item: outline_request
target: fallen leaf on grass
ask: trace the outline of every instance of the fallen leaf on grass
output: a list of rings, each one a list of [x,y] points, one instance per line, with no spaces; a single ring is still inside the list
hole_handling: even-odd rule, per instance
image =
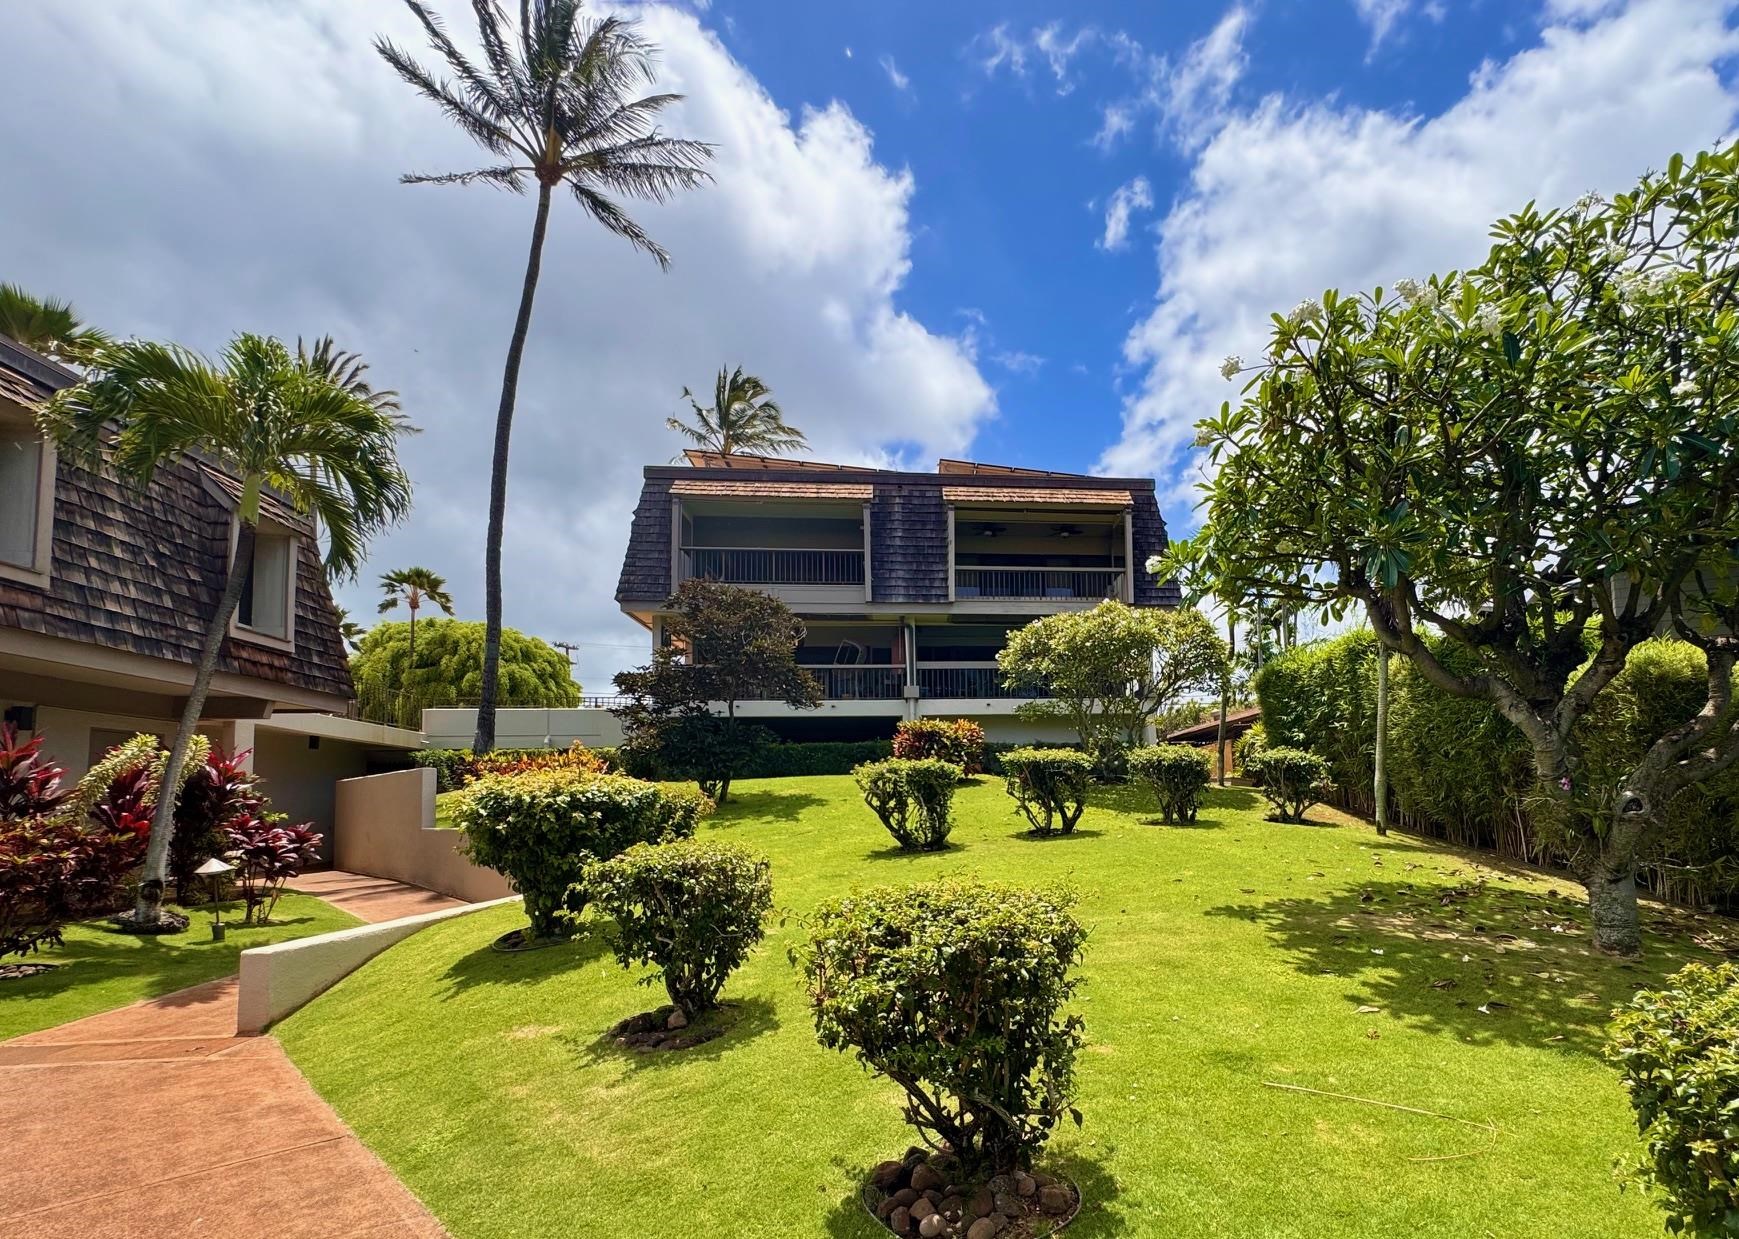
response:
[[[1510,1004],[1495,1000],[1485,1003],[1478,1008],[1479,1013],[1491,1015],[1495,1013],[1499,1010],[1508,1009]]]
[[[1440,990],[1448,990],[1456,987],[1457,981],[1453,978],[1443,978],[1431,982],[1431,987]]]
[[[1358,1014],[1369,1014],[1380,1013],[1382,1008],[1368,1004],[1357,1007],[1355,1013]]]

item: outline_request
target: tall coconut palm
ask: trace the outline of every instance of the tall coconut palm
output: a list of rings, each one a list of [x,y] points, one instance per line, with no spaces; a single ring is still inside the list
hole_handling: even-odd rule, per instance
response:
[[[664,136],[655,125],[659,112],[682,96],[664,93],[634,97],[637,89],[654,81],[655,48],[640,36],[635,22],[614,17],[596,21],[581,18],[581,0],[520,0],[516,30],[495,0],[472,0],[484,59],[476,64],[453,43],[429,5],[405,0],[452,76],[439,78],[385,38],[376,39],[376,48],[392,68],[499,162],[469,171],[401,177],[405,183],[468,184],[479,182],[518,192],[535,183],[537,202],[518,310],[506,357],[494,436],[485,566],[485,649],[474,751],[493,748],[502,618],[500,566],[510,439],[521,360],[530,323],[553,191],[563,185],[596,222],[668,267],[669,255],[641,229],[612,195],[661,202],[706,180],[710,144]]]
[[[379,606],[379,613],[387,614],[402,604],[409,610],[409,649],[407,661],[407,673],[415,669],[415,629],[418,612],[425,602],[435,605],[449,617],[454,616],[454,606],[444,578],[424,567],[410,567],[382,574],[380,582],[385,595]]]
[[[93,348],[108,342],[106,334],[81,322],[69,302],[53,299],[39,299],[14,283],[0,283],[0,334],[39,353],[61,360],[78,362],[88,359]]]
[[[771,391],[760,378],[745,373],[739,365],[733,370],[720,369],[715,380],[714,402],[710,408],[703,407],[686,386],[681,393],[696,414],[693,425],[674,417],[667,418],[667,426],[683,435],[702,449],[727,458],[736,453],[775,455],[808,447],[803,432],[785,423],[781,407],[772,398]]]
[[[331,576],[354,577],[370,537],[403,517],[410,507],[411,485],[396,456],[397,439],[406,429],[402,422],[350,391],[300,365],[281,342],[245,333],[232,340],[215,363],[179,346],[131,341],[102,349],[100,363],[85,381],[60,391],[38,411],[39,425],[68,459],[91,469],[107,467],[136,486],[147,486],[159,468],[195,451],[238,484],[237,531],[224,580],[206,621],[204,639],[167,768],[180,769],[199,720],[228,629],[249,575],[264,492],[271,490],[302,513],[316,518],[328,537],[324,565]],[[141,927],[158,925],[176,797],[164,794],[155,809],[134,918]]]
[[[359,651],[362,638],[367,634],[363,626],[352,619],[347,609],[340,606],[335,606],[341,640],[352,653]]]

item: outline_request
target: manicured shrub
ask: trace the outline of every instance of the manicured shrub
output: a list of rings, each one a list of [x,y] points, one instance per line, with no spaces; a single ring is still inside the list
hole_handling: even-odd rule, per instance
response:
[[[233,879],[245,906],[244,921],[251,924],[267,924],[285,885],[317,860],[323,836],[305,824],[295,825],[271,821],[256,817],[242,817],[223,827],[227,845],[223,858],[235,867]]]
[[[37,736],[27,741],[19,741],[17,729],[11,724],[0,725],[0,820],[14,820],[42,815],[56,808],[70,794],[71,789],[61,789],[65,769],[42,755],[43,737]]]
[[[1715,968],[1694,962],[1670,977],[1667,989],[1641,992],[1618,1013],[1610,1031],[1609,1054],[1625,1081],[1647,1155],[1641,1177],[1659,1191],[1667,1212],[1666,1230],[1703,1237],[1739,1235],[1739,966],[1728,962]]]
[[[969,718],[948,720],[927,718],[898,723],[893,743],[893,755],[898,758],[913,760],[937,759],[959,767],[965,777],[982,773],[985,749],[985,734],[982,726]]]
[[[1164,822],[1194,822],[1204,792],[1212,778],[1212,763],[1208,751],[1184,745],[1163,744],[1132,749],[1129,760],[1131,771],[1155,791]]]
[[[905,1116],[933,1146],[948,1145],[962,1163],[962,1179],[1029,1167],[1062,1116],[1071,1110],[1075,1057],[1083,1039],[1081,1019],[1062,1013],[1076,985],[1069,972],[1079,960],[1086,932],[1072,914],[1073,896],[1067,892],[947,879],[912,887],[877,887],[825,903],[814,913],[807,942],[794,953],[809,990],[819,1042],[830,1049],[851,1049],[867,1068],[897,1081],[907,1094]]]
[[[141,836],[131,831],[113,832],[65,814],[0,819],[0,957],[29,954],[44,945],[60,945],[64,925],[87,908],[106,906],[112,900],[124,875],[139,861],[143,847]]]
[[[721,986],[762,938],[771,901],[770,861],[741,845],[691,839],[656,844],[638,843],[610,859],[590,863],[584,871],[580,899],[592,901],[615,920],[608,941],[623,967],[639,964],[655,966],[672,1003],[690,1020],[716,1006]]]
[[[468,750],[428,748],[412,752],[409,756],[414,765],[435,769],[438,793],[461,790],[475,775],[474,755]]]
[[[1328,762],[1316,754],[1298,749],[1272,748],[1263,752],[1254,765],[1263,793],[1274,807],[1279,820],[1286,822],[1302,822],[1306,811],[1324,798],[1330,787]]]
[[[663,842],[692,835],[698,821],[714,808],[710,799],[685,787],[649,783],[619,775],[590,775],[568,769],[479,777],[454,807],[454,822],[466,835],[465,851],[473,861],[502,873],[522,896],[534,935],[543,939],[565,936],[572,931],[566,913],[578,913],[585,906],[580,884],[586,864],[613,857],[636,843]]]
[[[1095,760],[1087,754],[1074,749],[1052,748],[1022,748],[1004,752],[1000,758],[1005,780],[1005,789],[1016,801],[1017,808],[1039,835],[1066,834],[1072,832],[1084,810],[1094,775]]]
[[[944,847],[952,827],[951,812],[953,796],[962,771],[959,766],[936,759],[892,759],[860,765],[853,773],[865,800],[901,848],[911,850],[938,850]]]
[[[515,774],[548,769],[568,769],[588,773],[602,773],[611,770],[614,762],[605,750],[588,748],[576,741],[568,749],[545,748],[495,749],[479,757],[464,749],[424,749],[411,754],[412,763],[436,770],[438,792],[461,790],[483,774]]]

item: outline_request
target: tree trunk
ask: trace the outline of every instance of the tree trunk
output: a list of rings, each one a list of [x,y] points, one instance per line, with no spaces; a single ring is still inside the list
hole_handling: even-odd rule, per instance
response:
[[[405,687],[408,688],[411,675],[415,669],[415,627],[418,609],[413,606],[410,610],[408,649]]]
[[[1231,685],[1232,668],[1236,655],[1236,625],[1234,613],[1228,608],[1227,614],[1229,659],[1221,692],[1217,741],[1218,784],[1223,787],[1228,783],[1228,764],[1226,751],[1227,739],[1227,722]]]
[[[1621,956],[1637,956],[1642,949],[1634,866],[1609,867],[1604,861],[1581,879],[1587,889],[1593,928],[1593,941],[1598,950]]]
[[[473,751],[478,756],[494,748],[502,617],[501,564],[506,488],[512,420],[516,401],[519,371],[532,313],[550,207],[551,185],[541,184],[518,312],[505,365],[494,440],[486,550],[486,631],[480,697]]]
[[[155,925],[160,921],[168,852],[173,832],[175,810],[181,786],[179,775],[200,719],[223,643],[247,578],[247,566],[253,555],[257,528],[245,518],[241,520],[223,592],[208,625],[201,654],[176,733],[154,811],[133,918],[142,925]]]
[[[1377,670],[1376,734],[1375,738],[1373,791],[1375,802],[1375,814],[1376,830],[1380,837],[1388,834],[1388,787],[1386,763],[1389,699],[1389,649],[1379,644]]]

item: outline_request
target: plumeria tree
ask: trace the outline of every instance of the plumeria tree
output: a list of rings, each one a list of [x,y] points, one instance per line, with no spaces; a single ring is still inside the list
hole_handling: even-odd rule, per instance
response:
[[[1739,145],[1685,159],[1678,157],[1610,203],[1591,193],[1564,210],[1528,206],[1493,227],[1494,244],[1482,266],[1352,297],[1331,292],[1274,318],[1266,357],[1248,370],[1242,398],[1198,426],[1216,469],[1206,488],[1207,525],[1198,536],[1174,547],[1165,566],[1194,594],[1230,590],[1336,613],[1362,608],[1382,646],[1409,659],[1428,681],[1453,695],[1490,700],[1530,743],[1536,778],[1530,813],[1562,845],[1589,895],[1595,943],[1619,954],[1641,950],[1634,875],[1637,854],[1676,794],[1739,759],[1732,697],[1739,539],[1739,453],[1733,449],[1739,380]],[[1586,772],[1581,724],[1639,643],[1664,632],[1697,644],[1707,656],[1707,696],[1700,710],[1645,740],[1645,754],[1620,778],[1597,782]],[[1433,628],[1468,659],[1440,658],[1424,639]]]

